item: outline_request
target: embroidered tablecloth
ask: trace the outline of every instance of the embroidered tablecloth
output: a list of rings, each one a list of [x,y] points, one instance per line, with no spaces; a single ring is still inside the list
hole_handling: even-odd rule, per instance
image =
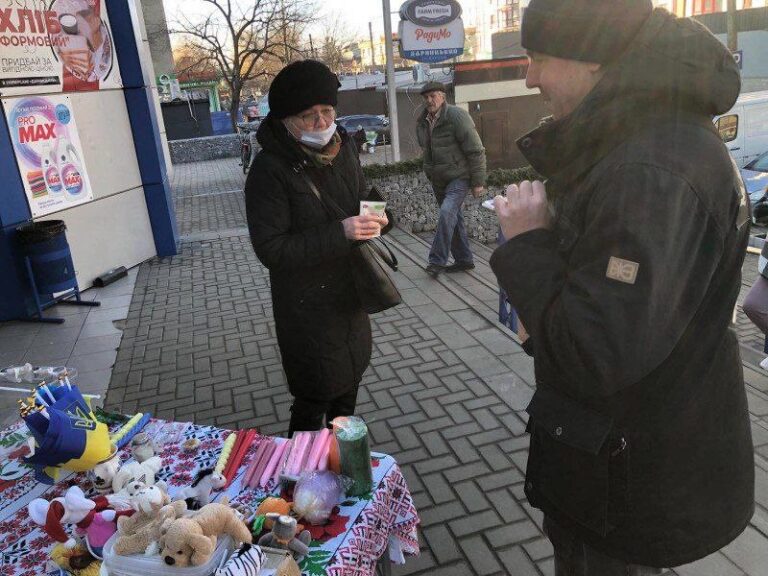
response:
[[[326,526],[310,527],[313,537],[309,553],[300,565],[304,576],[369,576],[374,574],[376,563],[389,547],[392,561],[404,562],[404,555],[417,555],[419,551],[417,534],[418,516],[404,478],[394,459],[387,455],[372,453],[374,489],[362,498],[349,498],[337,507]],[[26,453],[27,427],[21,422],[0,432],[0,576],[36,576],[42,574],[50,557],[49,553],[55,543],[43,530],[29,519],[26,507],[31,500],[40,497],[50,499],[63,495],[67,488],[76,484],[86,490],[86,495],[93,495],[90,481],[85,473],[65,473],[54,486],[38,483],[29,467],[19,458]],[[230,431],[214,427],[152,419],[144,430],[162,450],[163,467],[156,477],[168,483],[170,495],[190,484],[199,470],[215,466],[224,440]],[[233,504],[241,503],[255,508],[262,499],[278,492],[277,486],[268,486],[266,490],[241,489],[241,479],[259,444],[255,441],[243,461],[233,482],[226,491],[213,493],[216,501],[226,494]],[[201,442],[194,452],[186,452],[180,447],[184,441],[193,438]],[[129,450],[124,448],[120,453],[123,463],[131,458]]]

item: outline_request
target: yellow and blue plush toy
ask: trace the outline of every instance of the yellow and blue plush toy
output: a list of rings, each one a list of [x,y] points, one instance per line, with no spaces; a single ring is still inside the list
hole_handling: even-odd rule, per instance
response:
[[[60,468],[75,471],[89,471],[96,465],[108,459],[115,453],[116,448],[110,438],[107,425],[97,420],[88,402],[84,399],[77,386],[67,382],[56,385],[43,385],[35,391],[33,408],[23,411],[22,415],[34,439],[34,453],[24,460],[34,466],[36,479],[43,483],[52,484],[58,479]]]

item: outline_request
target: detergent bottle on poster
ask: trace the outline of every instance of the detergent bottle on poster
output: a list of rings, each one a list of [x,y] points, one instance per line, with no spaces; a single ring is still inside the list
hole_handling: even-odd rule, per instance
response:
[[[59,138],[57,146],[58,166],[62,182],[67,193],[72,199],[77,199],[85,194],[85,185],[75,150],[67,138]]]
[[[41,146],[41,167],[46,189],[51,196],[56,196],[61,194],[63,190],[63,186],[59,169],[55,160],[53,150],[50,144],[46,142]]]

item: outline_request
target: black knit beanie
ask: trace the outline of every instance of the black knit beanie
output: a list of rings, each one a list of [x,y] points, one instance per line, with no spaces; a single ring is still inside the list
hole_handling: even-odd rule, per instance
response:
[[[324,104],[336,106],[338,89],[340,84],[336,75],[323,63],[313,60],[304,60],[291,63],[282,69],[273,80],[269,90],[268,101],[271,115],[281,120],[318,104]]]
[[[526,50],[566,59],[606,64],[621,54],[635,36],[652,11],[652,0],[531,0],[523,15],[521,43]]]

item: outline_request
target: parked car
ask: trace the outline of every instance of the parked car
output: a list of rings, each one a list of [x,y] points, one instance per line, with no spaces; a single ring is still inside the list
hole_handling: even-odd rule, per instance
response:
[[[389,143],[390,139],[390,133],[389,120],[386,116],[380,115],[362,114],[364,115],[354,115],[344,116],[337,118],[336,122],[345,129],[348,133],[353,134],[357,131],[358,126],[362,126],[365,131],[375,131],[377,134],[376,144],[379,145]]]
[[[741,169],[741,175],[750,198],[750,202],[753,210],[753,221],[760,220],[764,220],[764,216],[768,210],[768,152],[765,152],[749,163],[745,167]]]
[[[768,151],[768,91],[760,91],[741,95],[731,110],[725,114],[715,118],[715,124],[720,134],[737,164],[742,167],[755,159],[759,154]]]

